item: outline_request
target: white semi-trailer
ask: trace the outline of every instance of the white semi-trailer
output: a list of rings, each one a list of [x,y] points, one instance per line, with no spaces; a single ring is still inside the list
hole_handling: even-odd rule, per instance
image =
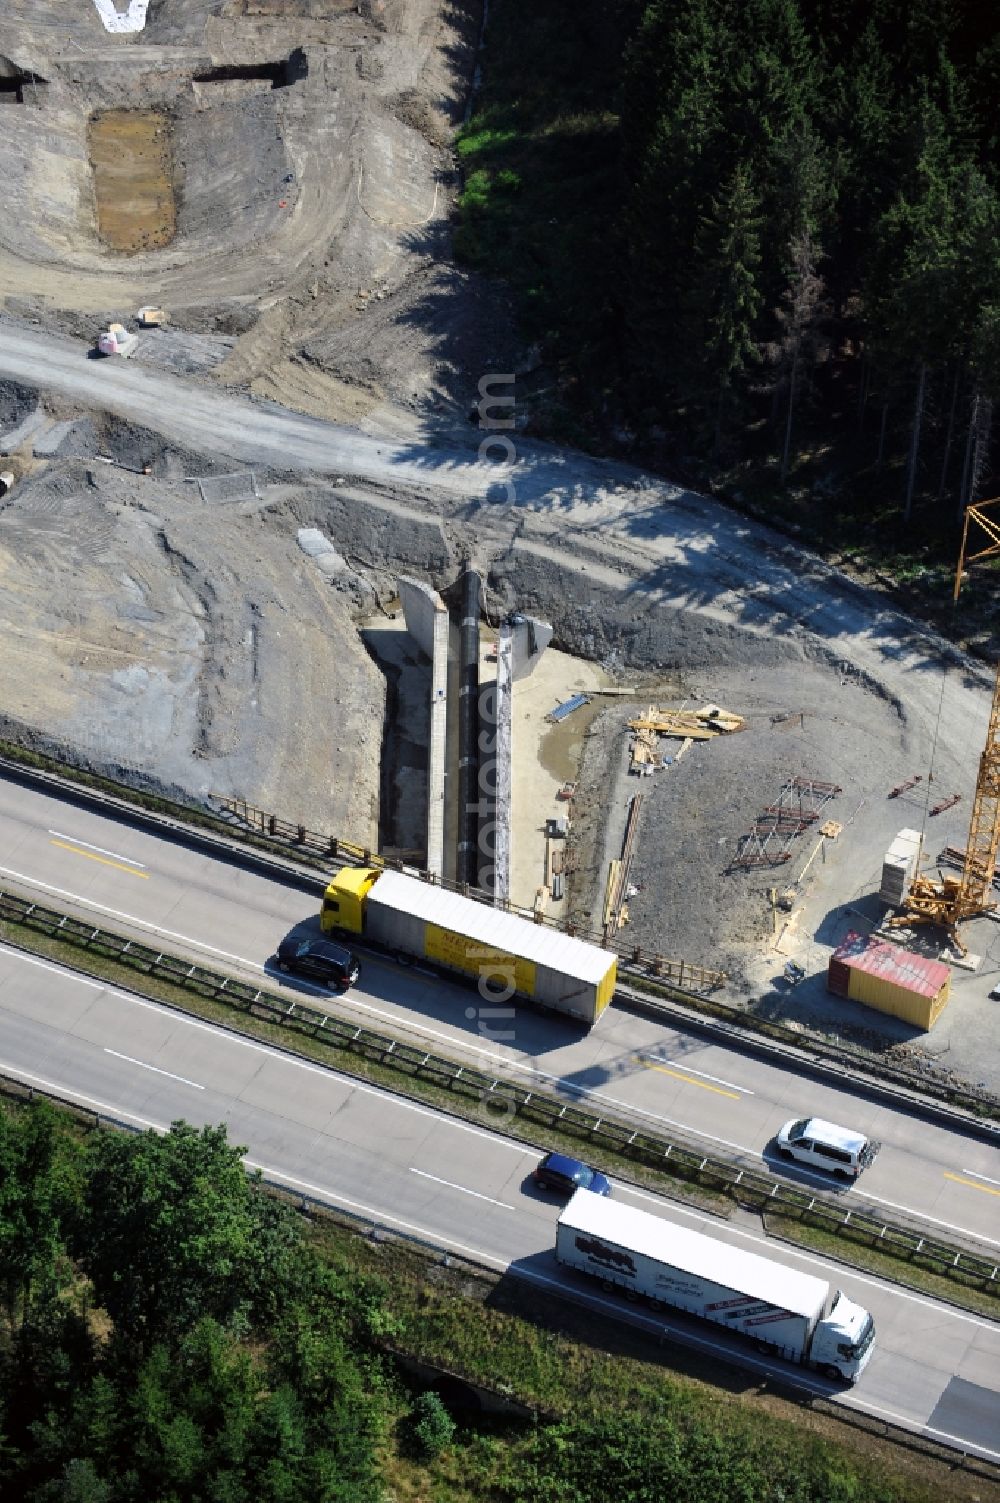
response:
[[[816,1368],[833,1379],[855,1382],[871,1357],[874,1343],[874,1323],[869,1312],[838,1291],[832,1296],[828,1282],[585,1190],[576,1191],[557,1222],[556,1257],[561,1264],[599,1279],[605,1289],[621,1289],[629,1299],[644,1299],[653,1309],[676,1308],[741,1334],[788,1360]]]

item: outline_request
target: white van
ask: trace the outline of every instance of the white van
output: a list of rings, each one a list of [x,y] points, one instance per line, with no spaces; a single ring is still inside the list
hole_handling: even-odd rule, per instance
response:
[[[818,1118],[791,1119],[783,1125],[776,1137],[777,1150],[781,1157],[797,1160],[814,1168],[822,1169],[844,1178],[855,1179],[874,1159],[881,1145],[859,1133]]]

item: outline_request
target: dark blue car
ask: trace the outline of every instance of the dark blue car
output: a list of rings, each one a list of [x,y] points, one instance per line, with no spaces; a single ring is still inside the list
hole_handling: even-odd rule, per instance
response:
[[[582,1188],[607,1197],[611,1194],[611,1183],[601,1172],[573,1158],[559,1153],[553,1152],[546,1155],[533,1172],[533,1179],[541,1188],[552,1189],[568,1196]]]

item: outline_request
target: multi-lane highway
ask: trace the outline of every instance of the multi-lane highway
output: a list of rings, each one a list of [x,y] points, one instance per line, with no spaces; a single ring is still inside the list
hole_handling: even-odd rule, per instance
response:
[[[0,946],[0,1070],[139,1127],[163,1128],[180,1117],[196,1124],[226,1122],[231,1140],[249,1147],[248,1161],[275,1181],[534,1281],[542,1290],[567,1283],[551,1256],[558,1205],[535,1190],[529,1177],[537,1156],[520,1145],[244,1038]],[[824,1276],[874,1313],[878,1333],[876,1354],[855,1390],[838,1391],[822,1379],[742,1350],[740,1359],[851,1405],[1000,1461],[1000,1326],[775,1243],[767,1252],[780,1261]],[[709,1226],[720,1238],[763,1251],[759,1230],[726,1225],[619,1184],[614,1193],[670,1220]],[[732,1352],[724,1337],[633,1310],[587,1288],[597,1306],[720,1355]]]
[[[297,987],[294,994],[403,1036],[418,1037],[436,1052],[473,1059],[515,1079],[574,1096],[669,1133],[680,1130],[715,1151],[880,1209],[889,1216],[916,1215],[944,1237],[1000,1247],[1000,1149],[837,1087],[798,1077],[779,1065],[642,1017],[611,1008],[590,1035],[524,1009],[512,1014],[483,1003],[474,992],[364,954],[361,984],[333,1005],[312,986]],[[315,923],[315,902],[309,894],[43,794],[0,780],[0,884],[226,971],[260,981],[279,940],[297,923]],[[873,1167],[851,1188],[774,1160],[768,1144],[785,1119],[814,1113],[861,1129],[884,1145]],[[277,972],[266,979],[277,988],[282,982]]]

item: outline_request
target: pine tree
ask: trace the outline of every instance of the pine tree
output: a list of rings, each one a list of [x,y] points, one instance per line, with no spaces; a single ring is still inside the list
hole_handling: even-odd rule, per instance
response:
[[[625,216],[630,258],[626,299],[629,349],[636,375],[637,402],[655,409],[663,390],[675,382],[685,352],[678,347],[685,274],[703,210],[718,180],[717,154],[722,132],[718,100],[724,34],[716,24],[711,0],[681,0],[680,4],[662,2],[650,6],[626,61],[623,107],[623,135],[630,179]]]
[[[921,147],[910,181],[883,217],[875,268],[868,290],[868,304],[881,344],[891,360],[903,362],[915,372],[915,389],[906,476],[903,516],[908,521],[912,512],[929,375],[933,368],[944,364],[953,349],[954,332],[962,303],[951,145],[943,117],[924,90],[909,134]]]
[[[719,455],[725,417],[740,375],[752,361],[760,358],[755,326],[762,304],[759,280],[761,262],[759,202],[748,166],[739,165],[717,198],[712,200],[701,227],[696,250],[696,272],[687,325],[694,345],[702,350],[707,386],[715,392],[713,453]]]
[[[782,483],[786,480],[790,461],[791,439],[802,362],[815,348],[818,321],[827,309],[823,299],[824,285],[817,271],[817,255],[811,234],[806,230],[793,241],[791,250],[792,272],[782,304],[775,312],[781,333],[778,349],[779,367],[788,390],[780,472]]]

